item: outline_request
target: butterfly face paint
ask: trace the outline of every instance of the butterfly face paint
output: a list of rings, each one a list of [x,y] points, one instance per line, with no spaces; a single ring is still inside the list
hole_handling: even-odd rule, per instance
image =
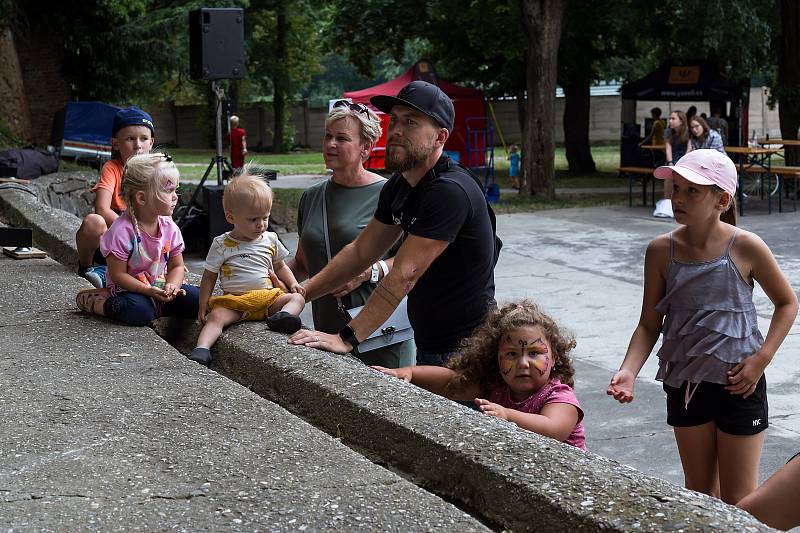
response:
[[[549,380],[552,363],[552,354],[546,338],[538,326],[528,326],[509,331],[501,340],[498,352],[498,365],[504,381],[508,384],[512,391],[512,396],[518,396],[524,399],[540,388]]]

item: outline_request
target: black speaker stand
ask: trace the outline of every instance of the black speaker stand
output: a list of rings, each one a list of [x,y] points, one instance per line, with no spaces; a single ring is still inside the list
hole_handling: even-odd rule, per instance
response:
[[[216,117],[215,122],[216,144],[216,153],[212,158],[201,179],[194,191],[188,204],[182,208],[182,212],[177,219],[177,224],[182,231],[188,222],[198,211],[202,212],[204,210],[197,200],[200,192],[202,190],[206,180],[213,169],[216,169],[217,179],[217,186],[223,187],[225,179],[232,175],[233,169],[229,161],[222,154],[222,132],[221,127],[222,105],[224,98],[224,89],[218,85],[216,81],[211,81],[211,87],[216,96]]]

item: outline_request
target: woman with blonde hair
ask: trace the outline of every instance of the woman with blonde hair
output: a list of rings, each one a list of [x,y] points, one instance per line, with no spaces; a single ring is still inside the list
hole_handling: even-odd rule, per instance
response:
[[[330,257],[334,257],[338,252],[357,237],[373,217],[380,193],[387,179],[366,169],[364,165],[381,134],[380,121],[375,113],[365,105],[341,100],[334,104],[326,120],[323,144],[323,155],[327,168],[333,171],[329,179],[306,190],[300,200],[298,211],[298,225],[299,241],[295,258],[288,263],[298,281],[315,276],[329,261],[326,249],[326,232]],[[393,258],[387,255],[355,278],[331,293],[311,302],[315,330],[336,334],[349,322],[340,309],[338,299],[346,309],[364,305],[378,282],[387,274],[393,263]],[[416,354],[411,340],[356,355],[366,364],[393,368],[414,364]]]

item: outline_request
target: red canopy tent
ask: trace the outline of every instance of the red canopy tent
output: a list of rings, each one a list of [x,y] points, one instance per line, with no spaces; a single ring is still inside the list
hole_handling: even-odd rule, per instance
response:
[[[485,131],[487,127],[484,96],[482,92],[476,89],[459,86],[437,79],[430,64],[424,61],[420,61],[396,78],[381,84],[357,91],[344,92],[343,96],[353,102],[369,105],[380,116],[383,132],[367,164],[368,168],[383,169],[387,127],[389,122],[389,117],[372,107],[369,101],[372,96],[381,95],[395,95],[407,84],[416,80],[423,80],[437,85],[453,100],[455,112],[455,121],[454,128],[445,146],[446,151],[457,152],[460,163],[470,167],[479,167],[485,165],[485,135],[475,135],[476,130]]]

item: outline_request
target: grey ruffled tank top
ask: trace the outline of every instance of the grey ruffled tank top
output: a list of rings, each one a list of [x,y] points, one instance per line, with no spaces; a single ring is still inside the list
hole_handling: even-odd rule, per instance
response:
[[[673,387],[679,387],[686,381],[697,383],[704,381],[722,384],[728,384],[727,372],[737,364],[758,350],[764,342],[758,327],[756,310],[752,299],[753,287],[744,280],[730,257],[730,252],[738,232],[737,228],[722,256],[706,262],[686,263],[675,260],[673,236],[670,232],[670,259],[666,278],[666,293],[655,308],[664,315],[662,347],[658,350],[659,368],[656,378]]]

